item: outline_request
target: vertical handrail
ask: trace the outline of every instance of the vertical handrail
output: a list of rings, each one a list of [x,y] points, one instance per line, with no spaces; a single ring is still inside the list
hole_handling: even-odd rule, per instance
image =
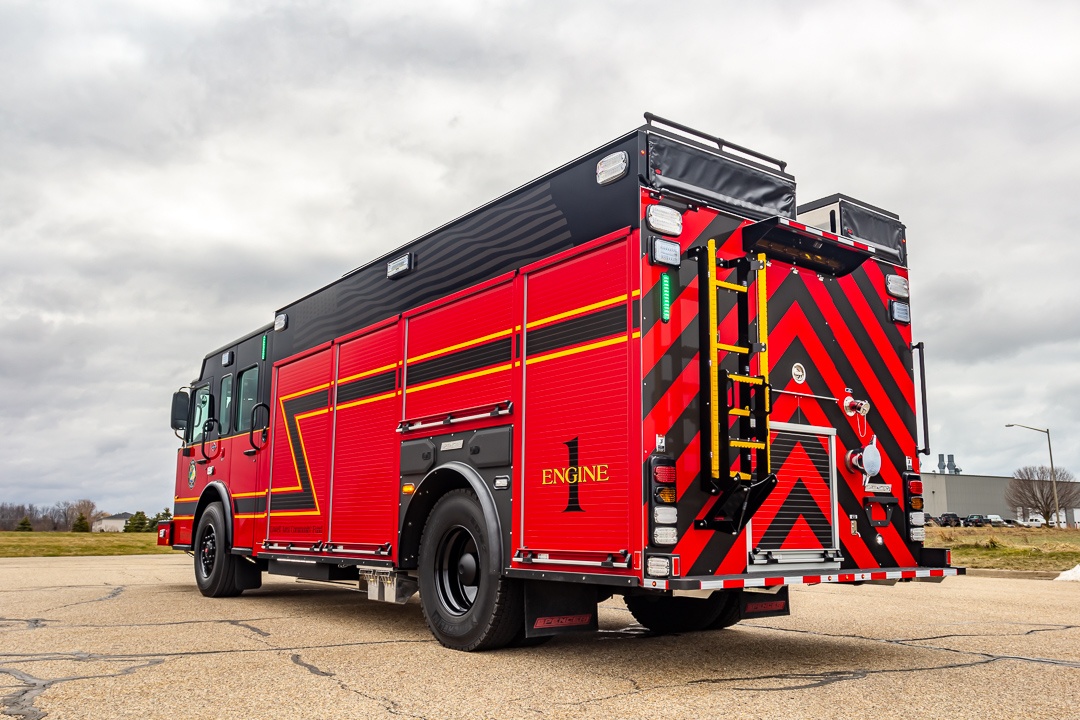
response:
[[[718,328],[716,286],[713,284],[717,281],[716,250],[715,239],[709,239],[707,244],[709,295],[709,316],[706,322],[709,334],[709,360],[711,430],[711,475],[714,480],[719,480],[721,448],[720,442],[719,393],[719,369],[717,328]],[[725,443],[723,454],[727,456]]]
[[[925,351],[924,342],[920,342],[912,345],[910,349],[919,351],[920,384],[922,405],[923,435],[924,448],[917,448],[917,454],[930,455],[929,431],[925,364]]]
[[[762,378],[763,407],[764,425],[762,439],[765,444],[765,463],[764,472],[759,471],[758,478],[763,477],[771,473],[771,446],[769,430],[769,417],[771,401],[769,379],[768,341],[767,287],[766,282],[766,256],[758,253],[757,258],[758,265],[756,278],[757,292],[758,339],[759,346],[758,359],[758,373]]]

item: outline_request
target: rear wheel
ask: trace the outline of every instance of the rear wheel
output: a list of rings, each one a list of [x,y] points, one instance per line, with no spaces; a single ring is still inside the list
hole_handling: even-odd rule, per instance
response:
[[[201,593],[208,597],[227,597],[239,595],[242,591],[237,584],[237,563],[243,560],[231,554],[228,546],[223,507],[219,501],[208,505],[201,516],[197,527],[194,546],[195,554],[194,565],[196,581]]]
[[[737,624],[741,619],[741,596],[739,590],[716,591],[709,600],[717,599],[721,606],[720,611],[715,619],[709,624],[707,629],[713,630],[726,628]]]
[[[714,595],[707,598],[674,597],[670,596],[630,595],[624,598],[627,607],[637,622],[654,633],[662,634],[701,631],[709,628],[725,608],[725,598]]]
[[[485,523],[482,509],[476,496],[468,490],[454,490],[445,495],[434,507],[425,526],[420,545],[419,582],[421,602],[426,621],[433,634],[445,647],[467,651],[492,649],[505,646],[513,641],[524,623],[523,596],[520,583],[500,575],[497,570],[488,567],[488,556],[491,543],[498,542]]]

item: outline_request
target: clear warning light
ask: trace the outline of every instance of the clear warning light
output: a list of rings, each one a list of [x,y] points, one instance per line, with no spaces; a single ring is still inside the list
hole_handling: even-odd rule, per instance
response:
[[[682,214],[674,208],[660,205],[650,205],[646,212],[646,223],[651,230],[669,236],[677,236],[681,234],[683,229]]]
[[[628,153],[624,151],[608,154],[598,162],[596,168],[596,180],[599,185],[605,185],[614,182],[627,174],[628,166]]]

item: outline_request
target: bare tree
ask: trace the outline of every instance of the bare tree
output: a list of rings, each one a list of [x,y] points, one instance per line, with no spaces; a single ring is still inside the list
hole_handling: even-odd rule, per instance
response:
[[[1048,521],[1053,517],[1055,508],[1054,492],[1050,468],[1046,466],[1025,466],[1015,470],[1007,488],[1005,498],[1010,507],[1020,508],[1025,517],[1029,517],[1034,511]],[[1063,514],[1067,508],[1080,507],[1080,484],[1068,469],[1055,468],[1057,484],[1058,504]]]

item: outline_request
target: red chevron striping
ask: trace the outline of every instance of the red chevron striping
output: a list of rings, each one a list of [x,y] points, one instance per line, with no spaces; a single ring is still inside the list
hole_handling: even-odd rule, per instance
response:
[[[820,283],[811,283],[806,285],[818,309],[829,324],[840,349],[858,377],[862,378],[874,412],[878,413],[895,440],[902,448],[913,443],[909,430],[892,405],[880,382],[869,382],[876,377],[865,357],[865,352],[854,339],[829,296]],[[837,397],[844,397],[838,393]]]
[[[907,370],[896,353],[892,351],[892,345],[878,319],[873,312],[860,288],[849,278],[843,278],[841,285],[851,305],[875,347],[889,349],[879,353],[882,360],[886,365],[892,379],[910,407],[914,407],[914,384],[910,380]],[[844,280],[849,280],[845,285]]]

